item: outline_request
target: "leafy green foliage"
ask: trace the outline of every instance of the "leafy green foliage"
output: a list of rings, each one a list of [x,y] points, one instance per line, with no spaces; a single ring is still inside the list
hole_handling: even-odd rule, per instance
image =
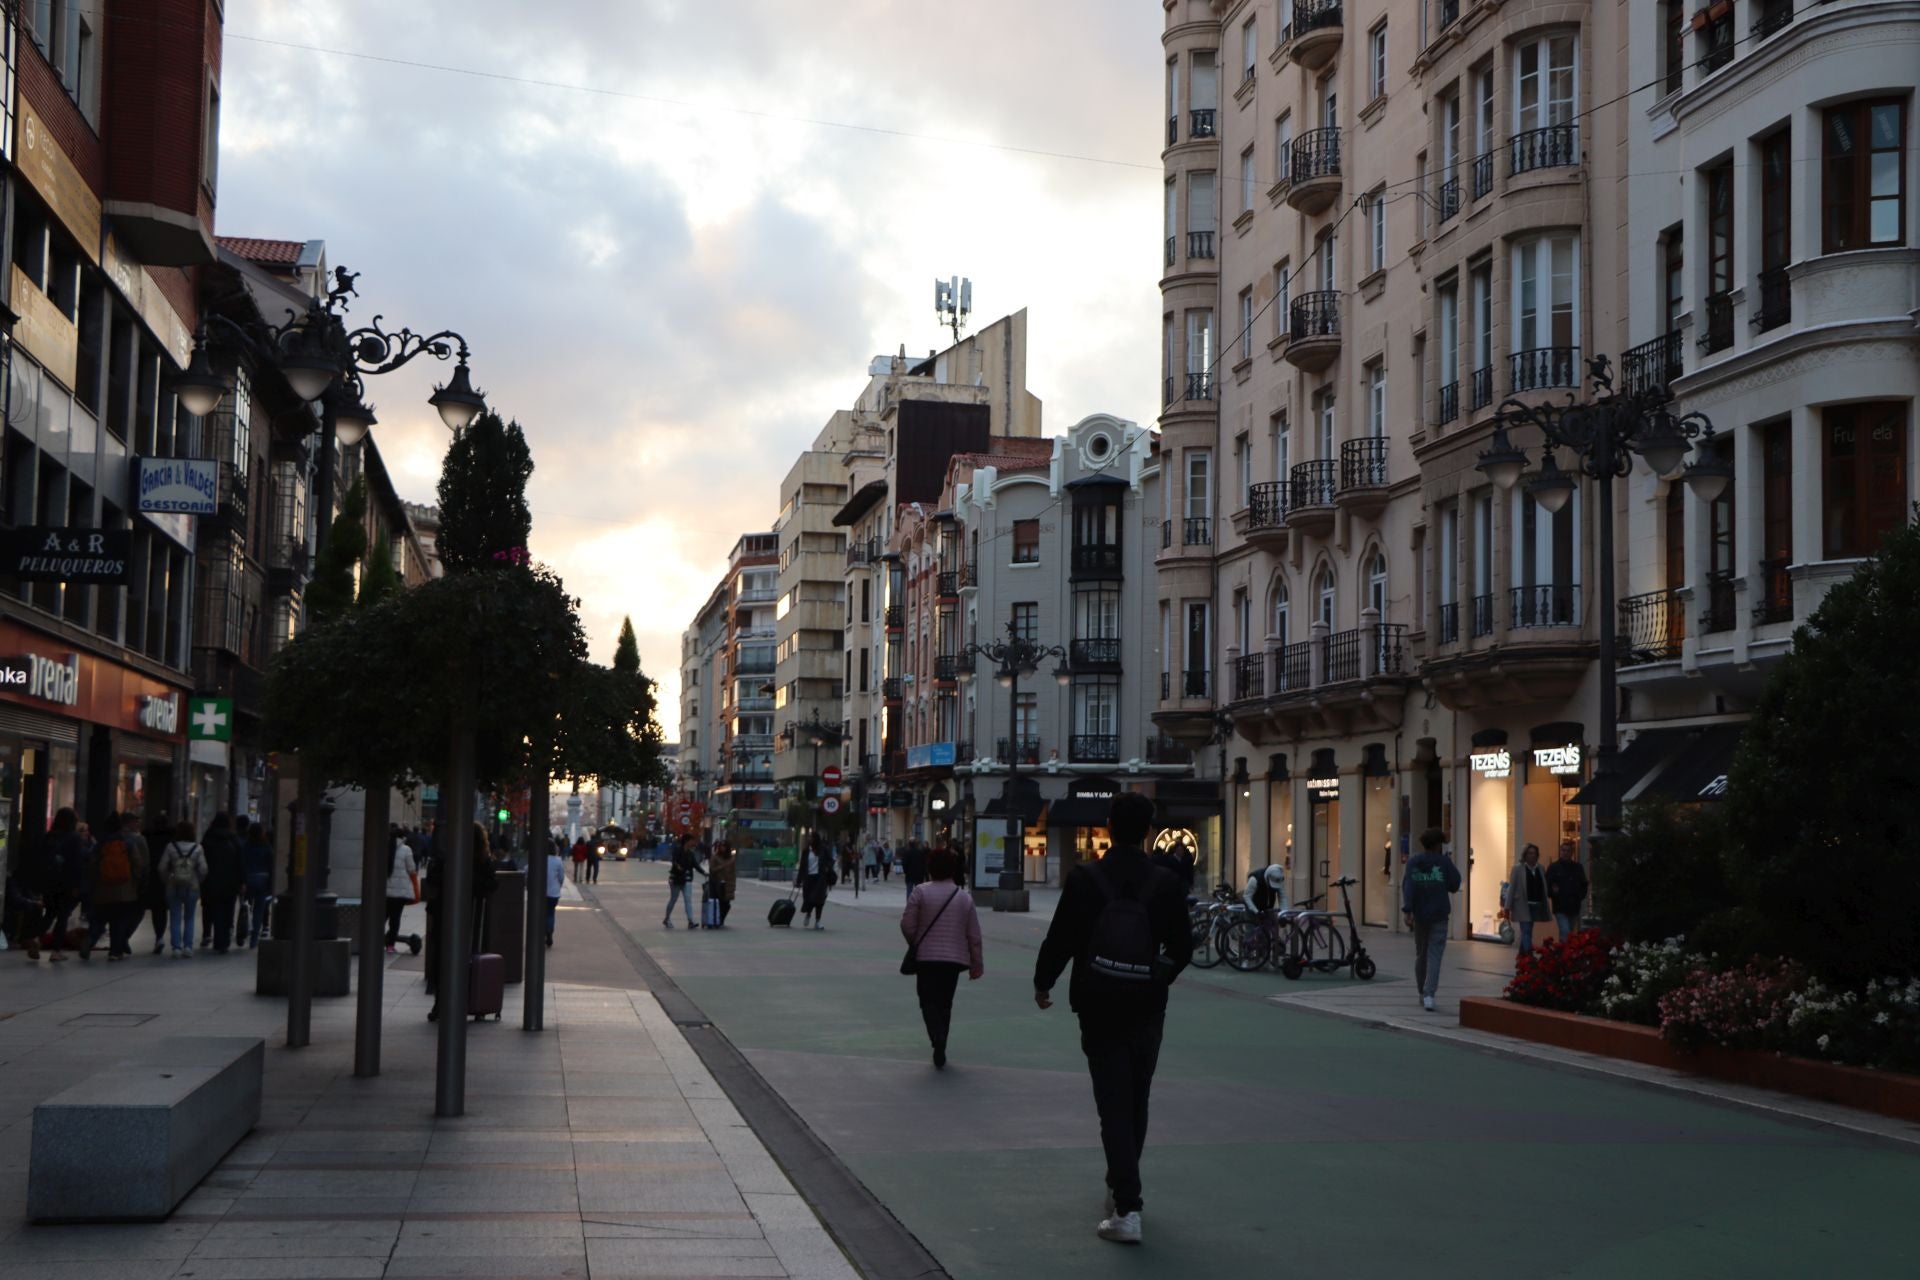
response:
[[[1718,923],[1740,952],[1800,959],[1820,978],[1850,986],[1872,979],[1920,977],[1920,774],[1913,765],[1920,753],[1920,662],[1915,662],[1915,643],[1920,634],[1920,524],[1894,532],[1850,580],[1832,587],[1770,680],[1746,730],[1730,776],[1726,810],[1726,873],[1738,903]]]
[[[1608,929],[1631,943],[1658,943],[1677,936],[1691,936],[1706,917],[1731,905],[1732,899],[1721,866],[1721,813],[1717,807],[1642,804],[1627,809],[1622,830],[1604,842],[1596,858],[1593,881],[1595,907]]]
[[[506,423],[490,409],[483,412],[454,439],[446,454],[438,490],[441,526],[437,547],[448,575],[495,569],[509,562],[496,558],[516,551],[523,554],[531,536],[531,515],[524,492],[535,465],[519,423]]]
[[[606,667],[582,660],[568,669],[563,678],[563,708],[554,745],[553,773],[577,780],[592,776],[602,784],[665,785],[666,773],[661,758],[662,734],[655,716],[654,682],[638,672]]]
[[[365,528],[367,497],[364,481],[358,479],[345,495],[315,563],[313,576],[306,589],[310,617],[316,624],[338,616],[355,602],[355,570],[367,551],[368,540]]]
[[[401,583],[393,563],[394,559],[392,541],[384,533],[375,543],[368,557],[359,588],[358,604],[365,606],[399,590]]]

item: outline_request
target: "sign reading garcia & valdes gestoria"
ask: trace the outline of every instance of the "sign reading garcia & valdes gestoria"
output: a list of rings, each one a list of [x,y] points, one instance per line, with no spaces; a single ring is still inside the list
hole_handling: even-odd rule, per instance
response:
[[[120,584],[127,574],[132,542],[132,531],[42,526],[23,526],[4,532],[5,560],[0,572],[23,581]]]
[[[137,510],[144,513],[167,513],[202,516],[212,516],[218,512],[218,464],[212,460],[177,458],[143,458],[138,461],[137,482]]]

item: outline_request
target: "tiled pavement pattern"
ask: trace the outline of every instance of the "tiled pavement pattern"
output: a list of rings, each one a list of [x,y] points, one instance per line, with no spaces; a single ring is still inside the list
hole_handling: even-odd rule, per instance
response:
[[[509,987],[506,1021],[470,1025],[468,1116],[444,1122],[432,1118],[434,1038],[416,959],[389,966],[383,1075],[367,1082],[351,1078],[352,1000],[316,1001],[311,1048],[284,1050],[284,1004],[251,995],[251,956],[28,965],[18,953],[0,954],[0,1132],[0,1276],[8,1280],[231,1280],[303,1277],[853,1277],[854,1271],[654,999],[641,985],[596,911],[563,913],[546,1034],[518,1030],[519,987]],[[149,1037],[188,1031],[264,1036],[269,1046],[263,1122],[163,1225],[33,1226],[23,1221],[31,1106]]]

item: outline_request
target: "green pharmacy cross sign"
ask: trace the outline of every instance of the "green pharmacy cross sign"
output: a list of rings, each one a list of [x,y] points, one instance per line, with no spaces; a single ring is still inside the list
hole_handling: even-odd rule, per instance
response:
[[[188,740],[227,742],[231,740],[232,718],[232,701],[226,698],[198,697],[189,700],[188,729]]]

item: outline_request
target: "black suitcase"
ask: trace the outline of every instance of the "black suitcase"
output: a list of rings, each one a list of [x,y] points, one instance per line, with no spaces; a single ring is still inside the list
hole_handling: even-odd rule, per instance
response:
[[[476,954],[470,958],[468,1015],[477,1021],[491,1015],[496,1021],[501,1018],[504,1004],[505,962],[502,956],[495,954]]]
[[[776,901],[770,908],[768,914],[768,924],[773,927],[789,927],[796,913],[795,904],[791,896],[787,898]]]

